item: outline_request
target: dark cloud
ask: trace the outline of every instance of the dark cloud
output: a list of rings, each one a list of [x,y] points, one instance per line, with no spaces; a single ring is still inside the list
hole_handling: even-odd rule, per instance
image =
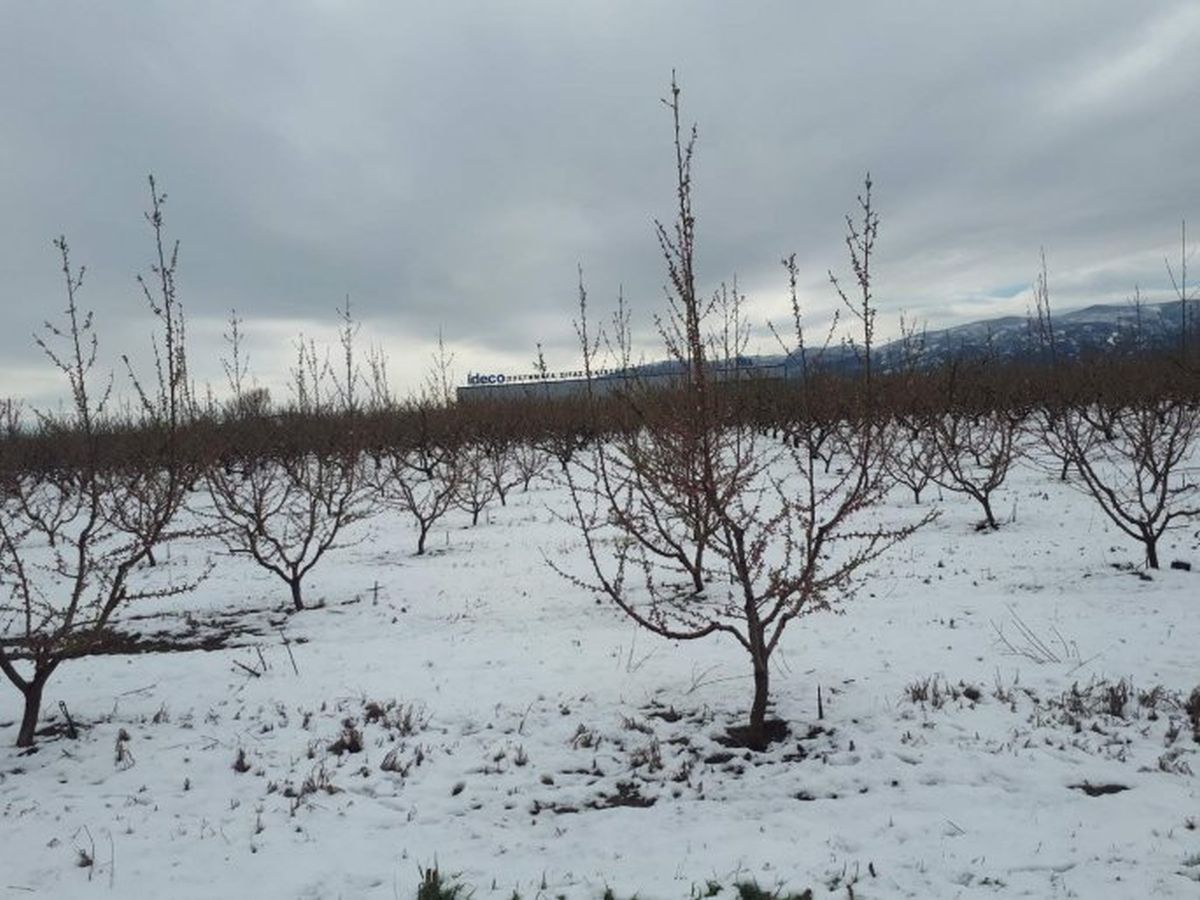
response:
[[[0,17],[0,197],[1,391],[45,400],[52,391],[27,334],[63,306],[51,238],[64,231],[89,274],[83,300],[97,309],[107,351],[144,354],[150,326],[133,277],[151,261],[145,175],[154,171],[169,194],[168,227],[181,241],[180,286],[192,323],[194,369],[204,378],[220,381],[221,321],[234,306],[248,321],[257,375],[278,388],[296,331],[328,339],[334,308],[348,293],[369,334],[389,348],[401,390],[415,387],[439,327],[456,350],[458,370],[526,367],[541,340],[553,365],[572,366],[571,332],[577,263],[583,264],[597,315],[622,286],[645,332],[661,302],[662,269],[651,220],[671,213],[670,121],[660,103],[673,67],[681,74],[687,116],[699,123],[696,182],[701,277],[706,289],[736,274],[758,313],[784,319],[782,255],[797,252],[806,304],[817,320],[833,306],[825,272],[844,268],[840,224],[870,168],[882,221],[877,291],[884,321],[904,309],[935,324],[1021,310],[1044,245],[1059,306],[1121,299],[1138,283],[1152,297],[1167,289],[1161,255],[1177,244],[1178,220],[1194,211],[1200,163],[1200,125],[1190,113],[1191,92],[1200,80],[1200,12],[1192,3],[1040,2],[830,4],[687,2],[545,3],[8,4]]]

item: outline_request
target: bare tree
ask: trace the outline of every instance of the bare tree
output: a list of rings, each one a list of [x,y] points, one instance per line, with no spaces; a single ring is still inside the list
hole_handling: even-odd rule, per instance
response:
[[[871,421],[869,379],[861,380],[858,407],[849,413],[854,423],[849,466],[829,479],[804,443],[786,455],[778,444],[768,444],[739,418],[738,392],[711,379],[704,320],[711,306],[698,296],[695,283],[695,231],[691,171],[696,132],[684,133],[680,126],[679,88],[673,79],[667,104],[674,123],[676,210],[673,226],[656,226],[668,274],[668,314],[658,321],[663,343],[684,372],[674,392],[633,391],[634,424],[613,441],[595,444],[586,460],[565,470],[575,524],[581,532],[592,573],[586,577],[564,573],[578,585],[601,593],[638,624],[663,637],[683,641],[724,633],[739,643],[751,658],[754,686],[748,725],[738,733],[748,747],[763,748],[773,736],[767,720],[771,658],[788,624],[804,614],[836,605],[865,565],[912,532],[917,524],[892,527],[861,518],[883,498],[888,484],[882,474],[883,432]],[[871,351],[870,254],[876,224],[868,203],[866,223],[850,233],[872,235],[855,265],[863,315],[862,353]]]
[[[894,483],[905,486],[912,494],[914,504],[920,504],[923,491],[931,484],[936,483],[945,476],[945,465],[939,452],[930,419],[911,414],[894,420],[893,425],[895,431],[888,440],[891,452],[885,461],[886,471]]]
[[[287,583],[293,608],[297,611],[304,610],[303,580],[328,553],[346,546],[346,529],[372,515],[366,485],[360,472],[357,448],[349,447],[303,452],[274,452],[263,446],[258,457],[230,470],[213,466],[206,475],[219,537],[231,555],[246,556]]]
[[[410,516],[416,523],[418,533],[416,555],[425,555],[430,530],[458,503],[462,478],[462,462],[456,438],[439,433],[433,426],[432,420],[436,411],[424,403],[419,402],[406,411],[412,430],[404,443],[391,445],[379,453],[378,462],[372,473],[372,484],[381,501]]]
[[[1121,531],[1143,545],[1147,567],[1159,569],[1158,542],[1166,531],[1200,515],[1200,486],[1187,468],[1200,436],[1200,417],[1193,399],[1178,396],[1166,385],[1142,384],[1142,391],[1120,403],[1099,402],[1079,405],[1065,410],[1059,432],[1064,438],[1083,488],[1097,502],[1105,514]]]
[[[1030,328],[1041,350],[1043,360],[1050,373],[1049,390],[1034,406],[1025,426],[1032,440],[1027,458],[1030,463],[1054,469],[1061,481],[1067,482],[1073,460],[1073,453],[1064,434],[1063,410],[1076,400],[1065,394],[1069,383],[1062,375],[1063,365],[1060,361],[1052,311],[1046,255],[1043,248],[1040,255],[1040,270],[1033,284],[1034,309],[1029,317]],[[1137,309],[1140,319],[1140,305]]]
[[[483,450],[486,458],[485,463],[486,475],[494,491],[502,506],[506,506],[509,492],[519,485],[528,484],[528,480],[518,461],[519,443],[510,436],[501,437],[494,434],[484,437]]]
[[[891,387],[892,395],[886,412],[890,417],[889,453],[884,464],[888,474],[895,484],[903,486],[912,492],[914,504],[920,504],[923,491],[944,474],[944,466],[937,448],[933,427],[936,418],[927,387],[929,378],[923,369],[926,345],[925,335],[901,315],[898,347],[893,359],[895,371]]]
[[[1007,410],[989,409],[975,412],[955,410],[935,418],[932,429],[933,441],[941,462],[935,479],[940,486],[949,491],[968,495],[980,505],[985,518],[978,525],[979,530],[1000,528],[993,507],[993,495],[1004,483],[1014,463],[1019,457],[1021,420]]]
[[[447,427],[455,399],[453,383],[453,354],[447,348],[439,329],[436,351],[432,355],[421,395],[398,409],[391,409],[389,414],[404,422],[403,434],[377,444],[373,453],[373,465],[368,474],[374,492],[379,501],[410,516],[416,524],[418,533],[416,553],[423,556],[427,549],[428,537],[434,525],[461,502],[463,489],[463,442],[456,428]],[[481,468],[480,491],[486,491],[490,485]]]
[[[61,417],[39,416],[38,428],[66,454],[57,464],[6,471],[0,503],[0,580],[7,594],[0,602],[0,670],[24,697],[24,710],[17,737],[18,747],[33,745],[44,691],[51,676],[67,660],[86,656],[104,644],[112,620],[125,605],[140,599],[168,597],[190,591],[206,573],[187,580],[149,573],[148,566],[153,545],[165,539],[169,525],[182,506],[185,487],[174,466],[178,418],[171,414],[166,423],[167,456],[157,447],[136,458],[112,459],[108,410],[112,378],[95,379],[98,346],[91,313],[79,309],[77,295],[83,283],[83,269],[72,271],[65,238],[54,242],[60,254],[67,296],[64,325],[47,324],[37,343],[68,382],[71,398],[70,413]],[[181,333],[168,331],[163,349],[168,359],[182,360]],[[20,431],[17,407],[5,405],[5,429]],[[173,397],[170,379],[160,382],[160,400]],[[177,407],[153,404],[153,412],[177,412]]]
[[[976,526],[979,530],[1000,528],[993,507],[994,494],[1004,483],[1014,464],[1021,456],[1024,433],[1025,411],[995,393],[990,383],[957,359],[948,363],[943,374],[943,407],[931,420],[931,436],[942,464],[935,480],[945,490],[970,496],[980,505],[985,518]]]
[[[212,506],[207,513],[228,553],[247,557],[287,583],[294,610],[304,610],[303,579],[332,551],[345,547],[348,528],[371,516],[370,489],[361,462],[360,438],[353,432],[359,416],[354,387],[359,376],[354,356],[355,327],[346,306],[340,335],[345,371],[339,380],[330,368],[321,366],[313,343],[297,342],[297,363],[292,372],[292,388],[297,406],[277,419],[259,418],[235,435],[241,446],[226,449],[224,465],[208,467],[205,477]],[[244,399],[238,360],[242,358],[235,318],[228,336],[232,356],[225,366],[235,398]],[[313,429],[324,420],[325,442],[297,443],[297,433]],[[324,387],[327,377],[335,382],[333,393]]]
[[[549,464],[549,458],[545,451],[532,440],[519,440],[513,445],[512,454],[512,461],[520,480],[522,490],[527,492],[532,482],[537,478],[544,474]]]
[[[557,462],[560,470],[565,473],[571,464],[592,440],[590,425],[578,415],[579,405],[573,398],[546,399],[545,407],[541,412],[536,436],[532,447],[544,458],[549,458]]]
[[[497,496],[496,482],[493,477],[493,459],[484,447],[476,442],[470,442],[459,448],[459,476],[455,502],[459,508],[471,514],[473,526],[477,525],[481,513]]]
[[[517,465],[516,454],[521,426],[530,424],[526,412],[530,403],[496,401],[473,403],[463,411],[464,428],[472,434],[466,452],[479,456],[477,460],[469,461],[468,468],[477,468],[487,485],[473,490],[483,502],[480,509],[493,499],[499,499],[501,506],[506,506],[509,492],[523,483],[524,477]]]

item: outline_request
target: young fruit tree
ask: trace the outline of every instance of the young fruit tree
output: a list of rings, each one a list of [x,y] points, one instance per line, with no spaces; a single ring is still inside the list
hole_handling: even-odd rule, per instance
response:
[[[294,611],[304,610],[303,579],[330,553],[345,546],[347,529],[372,515],[359,440],[353,427],[361,415],[353,397],[358,375],[353,362],[353,326],[347,306],[341,334],[347,375],[340,380],[320,364],[311,345],[298,343],[298,363],[292,372],[296,406],[285,414],[244,421],[235,434],[240,445],[223,453],[225,463],[209,467],[205,476],[212,504],[208,514],[229,555],[246,557],[287,583]],[[241,351],[236,328],[231,329],[233,362],[226,366],[227,372],[237,373]],[[240,376],[229,378],[238,408],[241,404]],[[333,380],[335,391],[325,391],[327,376]]]
[[[299,453],[286,450],[225,469],[214,466],[207,475],[217,533],[231,556],[246,556],[287,583],[294,611],[304,610],[303,580],[330,552],[345,546],[346,529],[370,515],[365,483],[360,474],[356,449],[333,446]]]
[[[458,508],[470,514],[472,527],[477,525],[481,514],[498,495],[492,467],[493,458],[480,442],[465,442],[460,450],[460,477],[455,502]]]
[[[706,318],[722,301],[701,299],[695,285],[695,229],[691,168],[697,132],[681,133],[679,89],[673,79],[667,105],[673,118],[677,207],[672,228],[657,224],[657,236],[667,265],[669,313],[658,322],[662,341],[681,373],[673,389],[634,386],[624,393],[631,423],[609,439],[597,442],[563,473],[572,503],[571,519],[581,533],[591,572],[584,576],[559,570],[576,584],[605,596],[640,626],[671,640],[693,640],[721,634],[739,642],[750,658],[754,684],[747,725],[731,730],[731,737],[754,749],[762,749],[780,732],[767,718],[770,693],[770,663],[788,624],[809,613],[838,606],[866,565],[929,519],[898,525],[883,524],[877,510],[890,484],[883,471],[887,431],[876,424],[871,402],[869,363],[863,365],[854,408],[846,408],[845,464],[828,475],[816,445],[802,437],[790,449],[762,437],[746,420],[740,384],[711,360],[721,338],[708,336]],[[873,329],[870,270],[877,220],[871,207],[868,181],[861,225],[852,224],[848,240],[860,295],[851,309],[862,326],[861,359],[869,361]]]
[[[427,550],[429,536],[434,526],[458,505],[464,482],[464,467],[459,436],[446,428],[444,416],[439,416],[440,408],[419,400],[402,412],[411,429],[400,441],[390,443],[376,454],[376,463],[370,473],[371,484],[380,502],[411,517],[417,529],[416,555],[423,556]]]
[[[1088,493],[1118,529],[1143,546],[1147,568],[1159,569],[1159,541],[1169,529],[1181,527],[1200,516],[1200,485],[1189,468],[1200,440],[1200,413],[1193,398],[1179,395],[1172,384],[1155,383],[1152,379],[1131,377],[1136,389],[1116,402],[1081,403],[1068,408],[1059,418],[1058,432],[1069,451],[1078,486]]]
[[[466,489],[462,419],[456,414],[452,364],[455,356],[447,350],[440,331],[422,394],[400,405],[385,407],[386,417],[400,429],[376,440],[368,475],[378,502],[410,516],[417,529],[416,555],[425,556],[432,528],[462,502]],[[490,486],[483,469],[478,468],[471,510],[476,517],[490,498]]]
[[[1188,297],[1186,283],[1188,253],[1185,229],[1178,272],[1168,264],[1168,273],[1180,299],[1181,331],[1178,356],[1157,360],[1149,355],[1100,366],[1093,360],[1076,368],[1081,385],[1076,387],[1076,395],[1066,394],[1042,421],[1041,435],[1061,460],[1064,480],[1073,472],[1069,482],[1089,495],[1118,529],[1142,545],[1147,568],[1160,568],[1159,542],[1166,533],[1200,517],[1200,488],[1193,467],[1196,447],[1200,440],[1200,411],[1195,398],[1196,370],[1188,366]],[[1049,297],[1043,273],[1038,292],[1039,319],[1044,305],[1048,321]],[[1140,296],[1135,288],[1134,303],[1140,305]]]
[[[945,394],[946,410],[932,418],[930,435],[938,460],[934,481],[946,491],[968,495],[979,504],[984,517],[976,524],[976,531],[996,530],[1001,526],[994,509],[995,494],[1005,482],[1010,471],[1024,453],[1023,445],[1025,416],[1022,410],[1008,407],[1003,401],[980,390],[978,384],[970,382],[965,390],[959,386],[959,367],[956,360],[947,367]]]
[[[37,343],[67,380],[71,399],[67,414],[37,416],[36,428],[44,446],[55,448],[55,458],[33,465],[4,460],[0,502],[0,670],[23,696],[24,710],[17,736],[18,747],[33,745],[46,683],[64,662],[86,656],[105,646],[113,619],[126,604],[142,599],[168,597],[190,591],[206,573],[186,579],[152,567],[152,548],[174,536],[169,530],[184,504],[188,487],[175,458],[175,431],[182,418],[181,406],[168,406],[174,396],[167,369],[160,367],[158,401],[150,403],[153,416],[132,425],[167,437],[162,447],[153,442],[139,451],[115,450],[115,424],[108,412],[112,378],[96,378],[97,343],[91,315],[76,304],[84,270],[72,271],[66,241],[56,240],[66,284],[65,325],[47,324]],[[5,404],[5,432],[11,436],[25,433],[15,405]],[[168,356],[182,362],[181,330],[170,331],[163,349]]]

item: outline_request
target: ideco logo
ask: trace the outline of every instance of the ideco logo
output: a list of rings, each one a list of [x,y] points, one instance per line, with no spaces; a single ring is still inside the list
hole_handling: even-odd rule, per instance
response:
[[[502,384],[507,380],[505,374],[490,374],[472,373],[468,375],[467,381],[467,385]]]

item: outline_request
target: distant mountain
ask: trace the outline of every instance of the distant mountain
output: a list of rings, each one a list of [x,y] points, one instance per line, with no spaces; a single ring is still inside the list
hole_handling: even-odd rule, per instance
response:
[[[1012,315],[914,334],[909,340],[896,340],[879,345],[875,353],[876,367],[882,371],[894,371],[909,367],[935,368],[956,359],[1008,362],[1049,360],[1050,352],[1033,322],[1025,317]],[[1177,347],[1183,316],[1179,301],[1151,304],[1095,305],[1052,316],[1053,347],[1059,360],[1068,360],[1099,352],[1141,352]],[[585,381],[577,376],[550,380],[528,379],[504,383],[475,384],[457,390],[459,398],[510,395],[567,396],[584,389]],[[712,364],[717,378],[736,377],[735,371],[753,372],[756,377],[799,378],[803,368],[795,353],[739,357],[735,365]],[[679,375],[685,368],[678,360],[661,360],[633,366],[630,372],[611,371],[594,378],[592,390],[606,391],[616,388],[628,377],[653,380]],[[841,344],[829,346],[820,355],[809,349],[809,363],[827,372],[850,373],[857,369],[860,359],[854,348]],[[1187,325],[1195,330],[1200,322],[1200,301],[1188,301]]]
[[[1182,319],[1180,302],[1154,304],[1094,305],[1053,316],[1051,320],[1054,350],[1059,358],[1076,358],[1087,353],[1110,350],[1147,350],[1169,346],[1178,340]],[[924,353],[938,361],[954,355],[1012,360],[1039,356],[1050,353],[1044,337],[1039,334],[1036,324],[1024,317],[1009,316],[990,320],[970,323],[925,334]],[[894,343],[884,348],[884,356],[897,354],[900,348]],[[1188,311],[1190,323],[1195,305]]]
[[[881,369],[892,370],[914,364],[923,368],[936,367],[954,358],[1008,362],[1049,358],[1049,346],[1038,332],[1036,323],[1023,316],[1008,315],[915,334],[907,340],[895,340],[877,347],[876,358]],[[1131,352],[1170,348],[1178,342],[1182,318],[1181,304],[1177,301],[1151,304],[1095,305],[1054,315],[1051,319],[1054,351],[1059,359],[1072,359],[1096,352],[1127,351]],[[822,359],[823,366],[834,371],[850,371],[858,365],[853,349],[839,346],[827,348]],[[797,364],[781,355],[756,357],[755,363],[762,366],[786,365],[790,376]],[[1195,329],[1200,311],[1200,301],[1189,301],[1188,326]]]

